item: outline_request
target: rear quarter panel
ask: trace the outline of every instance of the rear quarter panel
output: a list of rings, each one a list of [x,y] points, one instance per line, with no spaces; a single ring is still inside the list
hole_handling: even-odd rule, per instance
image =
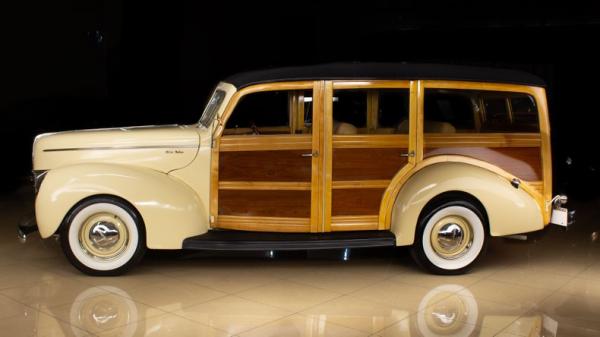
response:
[[[422,211],[429,201],[438,195],[446,192],[457,191],[468,193],[478,199],[483,205],[487,214],[490,228],[491,236],[502,236],[539,230],[544,227],[544,223],[541,209],[535,198],[523,188],[515,188],[510,184],[510,180],[485,168],[466,163],[447,161],[425,166],[411,176],[398,192],[391,216],[391,231],[397,235],[397,245],[409,245],[413,243],[417,224]]]

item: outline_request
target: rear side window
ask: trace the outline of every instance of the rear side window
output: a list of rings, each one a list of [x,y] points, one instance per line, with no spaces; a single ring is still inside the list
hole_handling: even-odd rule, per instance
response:
[[[475,90],[426,89],[424,107],[425,112],[424,119],[424,133],[452,133],[535,132],[539,132],[538,110],[534,99],[530,95],[518,93]]]
[[[409,98],[409,90],[404,88],[394,88],[392,89],[344,89],[334,90],[332,106],[333,120],[333,133],[340,135],[365,134],[408,134]]]
[[[536,106],[535,101],[532,96],[524,95],[511,98],[511,104],[513,116],[513,123],[516,127],[522,129],[519,131],[528,131],[535,132],[539,131],[538,110]]]

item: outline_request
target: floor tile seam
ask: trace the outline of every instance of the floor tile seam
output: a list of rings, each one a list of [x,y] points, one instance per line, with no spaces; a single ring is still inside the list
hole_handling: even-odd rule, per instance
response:
[[[196,286],[204,287],[211,290],[223,293],[230,295],[232,295],[240,291],[229,292],[219,289],[212,287],[212,286],[197,282],[198,281],[192,281],[188,280],[184,281],[180,277],[184,277],[186,276],[182,276],[176,277],[178,276],[166,276],[168,277],[179,282],[188,283],[189,283]],[[257,285],[256,287],[264,285],[265,284],[260,284],[262,285]],[[254,288],[254,286],[250,288],[247,288],[249,289]],[[241,291],[244,291],[248,289],[246,289],[245,289]],[[162,275],[165,276],[167,275]]]
[[[531,314],[535,314],[535,313],[537,309],[533,308],[531,308],[521,315],[520,315],[515,319],[508,325],[506,326],[501,330],[498,332],[500,333],[504,332],[506,330],[513,324],[520,319],[527,317],[525,316],[531,313]],[[550,291],[548,295],[539,300],[536,304],[538,303],[541,304],[545,302],[551,297],[557,293],[561,292],[562,293],[560,289],[562,289],[569,282],[567,282],[554,291]]]
[[[178,312],[181,310],[176,310],[178,311],[170,312],[169,312],[164,315],[169,315],[167,314],[173,315],[191,322],[197,324],[220,331],[231,337],[237,336],[242,332],[237,332],[236,334],[232,334],[218,327],[212,326],[195,320],[191,318],[189,318]],[[152,317],[155,318],[160,316],[155,316],[157,317]]]
[[[101,290],[106,292],[107,293],[95,295],[89,298],[84,299],[76,301],[72,300],[67,302],[49,305],[48,304],[47,309],[52,309],[69,304],[72,304],[100,296],[105,295],[107,295],[108,291],[97,287],[91,287],[87,289],[97,288]],[[9,295],[4,294],[0,294],[14,301],[31,308],[38,310],[36,304],[31,304],[9,296]],[[13,289],[15,288],[10,288]]]
[[[122,294],[110,292],[113,294],[125,299],[130,300],[135,303],[143,305],[163,312],[164,313],[172,313],[175,311],[188,308],[193,306],[207,303],[211,301],[223,298],[232,295],[222,291],[218,291],[223,294],[213,298],[200,300],[199,302],[195,302],[191,304],[183,306],[177,309],[170,311],[160,308],[155,305],[148,303],[135,299],[128,294],[124,297]]]

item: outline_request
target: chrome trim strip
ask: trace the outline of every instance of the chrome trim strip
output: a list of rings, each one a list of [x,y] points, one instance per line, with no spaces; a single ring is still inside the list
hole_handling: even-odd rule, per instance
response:
[[[43,152],[73,151],[94,150],[126,150],[147,149],[168,149],[191,148],[197,148],[201,145],[184,145],[180,146],[172,145],[166,145],[162,146],[158,145],[150,145],[146,146],[117,146],[95,147],[66,148],[44,149]]]

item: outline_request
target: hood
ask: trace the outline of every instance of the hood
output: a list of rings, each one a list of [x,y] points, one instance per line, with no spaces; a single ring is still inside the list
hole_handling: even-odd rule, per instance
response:
[[[90,162],[109,162],[114,163],[145,166],[165,172],[183,167],[192,161],[200,144],[202,129],[192,126],[167,125],[169,126],[148,126],[70,131],[43,134],[36,137],[33,148],[34,170],[46,170],[66,165]]]

